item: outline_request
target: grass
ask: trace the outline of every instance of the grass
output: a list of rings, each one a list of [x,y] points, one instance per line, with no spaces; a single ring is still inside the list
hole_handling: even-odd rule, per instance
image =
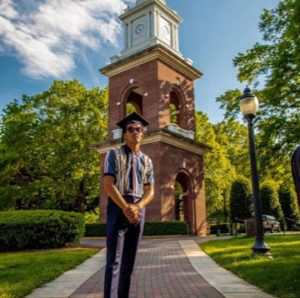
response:
[[[22,297],[31,293],[36,288],[52,280],[66,271],[75,267],[99,251],[95,249],[65,249],[61,250],[54,250],[35,252],[0,253],[0,297],[2,298],[15,297],[13,298]]]
[[[300,297],[300,234],[289,235],[269,236],[265,237],[265,241],[270,248],[273,259],[263,256],[259,256],[251,257],[252,252],[251,247],[255,244],[255,239],[245,237],[211,241],[200,244],[201,248],[215,260],[218,264],[234,273],[250,283],[255,285],[264,290],[278,297]]]

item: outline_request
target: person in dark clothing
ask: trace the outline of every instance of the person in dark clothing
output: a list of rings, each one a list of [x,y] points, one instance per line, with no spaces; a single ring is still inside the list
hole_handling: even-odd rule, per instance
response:
[[[104,166],[104,188],[109,196],[107,207],[106,234],[106,245],[107,251],[104,286],[104,298],[124,298],[129,296],[130,284],[131,276],[133,271],[136,254],[144,226],[145,214],[145,206],[149,204],[154,197],[154,191],[153,168],[151,159],[146,155],[140,151],[140,144],[144,136],[143,131],[148,122],[136,113],[132,113],[117,124],[122,128],[125,144],[119,147],[115,147],[107,153]]]

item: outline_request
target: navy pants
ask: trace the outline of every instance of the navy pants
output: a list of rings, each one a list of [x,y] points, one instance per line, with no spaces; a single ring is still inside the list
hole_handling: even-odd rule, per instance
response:
[[[145,207],[141,212],[140,222],[134,224],[130,224],[119,207],[115,204],[111,198],[108,198],[106,228],[106,245],[107,251],[104,286],[104,298],[127,298],[129,294],[131,275],[133,271],[136,254],[141,237],[143,232],[145,215]],[[141,199],[128,196],[124,199],[129,203],[136,203]]]

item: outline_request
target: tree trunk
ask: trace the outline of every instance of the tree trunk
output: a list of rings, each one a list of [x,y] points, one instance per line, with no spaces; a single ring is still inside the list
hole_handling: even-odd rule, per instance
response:
[[[77,211],[84,214],[85,212],[85,202],[84,185],[84,181],[83,179],[80,183],[79,188],[79,192],[77,196]]]

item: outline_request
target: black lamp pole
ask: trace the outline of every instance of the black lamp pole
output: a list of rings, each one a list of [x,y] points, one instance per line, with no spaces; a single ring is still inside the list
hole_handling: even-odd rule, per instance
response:
[[[264,243],[264,233],[262,217],[262,211],[260,195],[258,173],[256,155],[256,153],[253,124],[252,121],[255,117],[256,112],[258,107],[258,102],[255,96],[251,94],[250,89],[246,88],[243,95],[240,99],[240,103],[241,109],[244,114],[244,118],[247,120],[248,126],[249,146],[251,166],[252,186],[254,206],[254,220],[256,240],[255,244],[252,248],[253,252],[253,255],[258,254],[265,254],[270,255],[269,251],[270,247]],[[251,99],[257,102],[256,110],[251,111]],[[243,110],[242,104],[249,104],[249,109]]]

